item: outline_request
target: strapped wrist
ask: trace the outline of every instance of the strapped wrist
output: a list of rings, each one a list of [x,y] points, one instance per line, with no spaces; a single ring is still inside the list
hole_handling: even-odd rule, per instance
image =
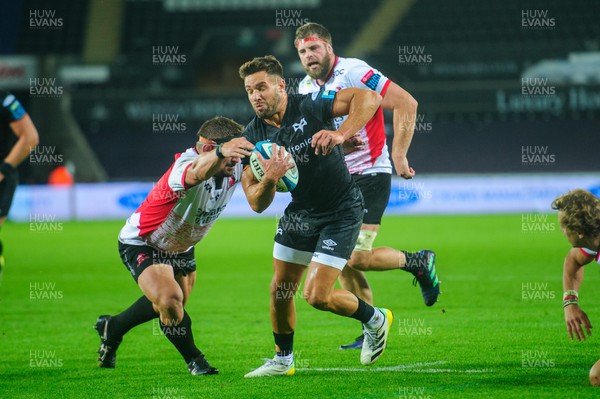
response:
[[[220,159],[224,159],[225,157],[222,152],[222,145],[220,144],[215,147],[215,152],[216,156]]]
[[[563,299],[565,300],[568,298],[574,297],[576,300],[578,297],[578,292],[575,290],[571,290],[573,289],[565,291],[563,295]]]
[[[577,304],[578,304],[578,292],[575,290],[571,290],[564,291],[563,298],[563,308],[564,308],[570,305]]]
[[[578,300],[574,299],[576,300],[567,300],[563,301],[563,308],[564,308],[570,305],[578,305]]]

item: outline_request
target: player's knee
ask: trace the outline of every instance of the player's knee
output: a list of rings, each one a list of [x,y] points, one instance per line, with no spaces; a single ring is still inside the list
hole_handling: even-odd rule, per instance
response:
[[[173,293],[171,294],[167,294],[160,297],[159,298],[157,306],[159,309],[161,321],[163,324],[170,325],[178,325],[182,321],[183,317],[183,296],[177,293]]]
[[[356,270],[365,271],[369,270],[369,264],[371,253],[370,251],[353,251],[351,257],[348,261],[348,266]]]
[[[319,310],[329,310],[329,296],[322,292],[315,290],[311,290],[309,289],[304,291],[303,295],[306,299],[309,305]]]

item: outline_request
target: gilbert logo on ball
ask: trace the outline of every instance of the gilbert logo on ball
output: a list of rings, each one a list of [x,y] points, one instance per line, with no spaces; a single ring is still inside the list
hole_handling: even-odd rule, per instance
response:
[[[264,159],[270,159],[272,156],[274,151],[278,151],[280,147],[276,144],[269,141],[260,141],[255,144],[255,148],[252,153],[249,162],[252,171],[257,180],[261,181],[265,174],[264,168],[256,154],[259,151]],[[284,176],[279,179],[276,186],[276,191],[281,192],[286,192],[291,191],[298,185],[299,177],[298,168],[292,156],[288,162],[294,166],[286,172]],[[285,148],[283,148],[284,152],[283,156],[285,157],[289,154]]]

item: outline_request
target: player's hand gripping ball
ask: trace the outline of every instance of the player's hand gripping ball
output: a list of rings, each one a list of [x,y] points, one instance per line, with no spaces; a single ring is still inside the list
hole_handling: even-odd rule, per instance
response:
[[[279,146],[269,141],[260,141],[255,144],[255,148],[252,152],[249,162],[252,171],[257,180],[261,181],[265,173],[264,168],[256,154],[259,151],[264,159],[270,159],[273,155],[272,150],[274,146],[275,151],[279,150]],[[299,177],[298,168],[292,156],[288,162],[294,166],[291,169],[287,170],[284,176],[279,179],[276,185],[276,191],[281,192],[286,192],[291,191],[298,185]],[[283,155],[285,158],[288,154],[287,150],[283,147]]]

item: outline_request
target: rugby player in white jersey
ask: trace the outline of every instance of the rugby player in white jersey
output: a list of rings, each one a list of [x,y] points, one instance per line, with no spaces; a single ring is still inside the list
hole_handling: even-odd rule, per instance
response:
[[[205,122],[200,128],[196,145],[184,152],[175,155],[175,161],[152,189],[143,203],[129,218],[118,236],[120,257],[144,294],[127,309],[115,316],[104,315],[99,317],[95,325],[101,339],[98,362],[100,367],[115,368],[116,352],[124,336],[131,328],[158,317],[162,332],[182,355],[192,375],[215,374],[219,371],[209,364],[194,343],[191,320],[184,307],[194,285],[196,273],[194,246],[204,238],[229,201],[242,174],[241,158],[249,155],[254,146],[240,135],[244,128],[229,118],[215,117]]]
[[[600,200],[590,192],[582,189],[576,189],[555,199],[552,204],[552,208],[558,211],[558,217],[561,230],[573,248],[569,250],[564,262],[563,273],[563,285],[564,293],[563,300],[564,316],[568,332],[571,339],[586,340],[586,332],[589,337],[592,331],[592,325],[587,315],[580,307],[578,301],[578,293],[584,277],[584,266],[592,262],[600,264]],[[590,371],[590,383],[595,386],[600,386],[600,359]]]
[[[578,299],[578,292],[583,280],[583,266],[595,261],[600,264],[600,199],[588,191],[578,189],[556,198],[552,203],[552,209],[558,210],[558,219],[562,232],[573,247],[567,254],[563,270],[563,277],[565,322],[571,339],[585,340],[584,330],[591,336],[592,326],[585,312],[579,306]]]
[[[365,203],[365,212],[359,237],[351,258],[340,276],[341,285],[369,304],[373,304],[373,295],[363,271],[403,270],[412,273],[419,284],[426,305],[431,306],[436,302],[440,291],[435,264],[435,252],[428,250],[408,252],[388,247],[373,247],[390,194],[392,167],[389,156],[384,127],[383,109],[393,110],[394,136],[391,153],[397,175],[410,180],[415,174],[407,159],[407,153],[413,136],[416,117],[417,102],[410,94],[363,61],[358,59],[338,57],[334,54],[331,35],[324,26],[311,22],[299,27],[296,31],[295,46],[307,76],[299,83],[298,94],[307,94],[324,90],[338,91],[347,88],[373,89],[383,97],[381,106],[373,117],[358,133],[357,139],[362,145],[347,153],[345,159],[349,171],[361,190]],[[364,335],[360,335],[353,343],[342,345],[339,349],[361,349]],[[346,116],[334,119],[337,128],[346,121]]]

